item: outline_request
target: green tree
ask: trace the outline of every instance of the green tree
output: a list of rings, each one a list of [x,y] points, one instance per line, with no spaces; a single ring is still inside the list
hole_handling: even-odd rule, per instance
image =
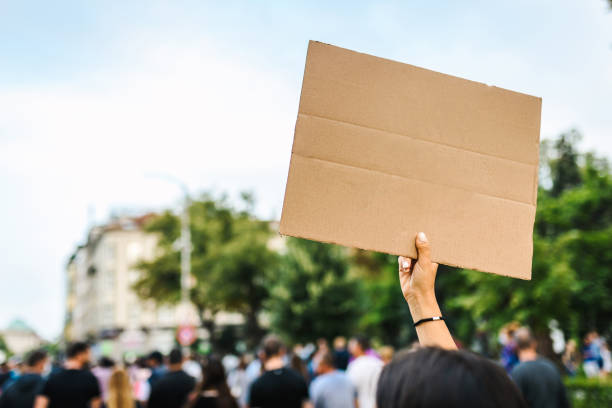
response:
[[[0,335],[0,351],[4,352],[7,358],[12,356],[12,352],[9,349],[3,336]]]
[[[273,328],[290,341],[300,342],[313,341],[320,337],[330,339],[338,335],[351,335],[355,329],[362,309],[361,291],[358,280],[349,273],[348,250],[337,246],[293,238],[287,238],[287,253],[282,257],[268,304]]]
[[[220,310],[240,312],[245,316],[248,338],[252,343],[258,340],[262,332],[258,320],[264,301],[268,295],[267,272],[274,267],[277,255],[266,246],[272,232],[268,223],[256,219],[252,213],[253,199],[248,195],[243,195],[244,210],[238,210],[228,203],[227,198],[215,199],[206,195],[200,200],[193,201],[189,208],[192,243],[191,269],[195,282],[190,293],[191,300],[197,309],[203,326],[207,328],[211,336],[211,342],[216,345],[214,317]],[[138,266],[142,273],[141,277],[133,286],[141,298],[154,299],[157,303],[176,304],[180,299],[180,254],[175,244],[180,237],[180,218],[167,210],[155,218],[146,227],[146,231],[158,235],[158,254],[153,260],[141,262]]]
[[[579,137],[576,133],[570,137],[563,135],[552,145],[553,149],[543,164],[550,166],[552,185],[548,188],[540,187],[534,234],[534,250],[532,276],[532,281],[523,281],[468,271],[458,271],[463,283],[455,288],[458,296],[450,296],[446,305],[452,313],[470,311],[470,318],[474,321],[483,323],[487,329],[498,330],[504,323],[515,320],[531,326],[545,344],[548,340],[548,324],[551,319],[559,320],[561,326],[570,336],[580,336],[592,327],[602,331],[609,330],[609,323],[612,317],[612,300],[609,295],[612,283],[612,180],[607,162],[597,158],[592,154],[580,155],[574,147]]]

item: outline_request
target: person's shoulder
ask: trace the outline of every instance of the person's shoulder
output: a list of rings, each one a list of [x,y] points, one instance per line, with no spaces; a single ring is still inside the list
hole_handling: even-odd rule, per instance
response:
[[[267,382],[268,376],[269,376],[269,372],[264,372],[256,378],[252,383],[251,385],[251,389],[259,388],[260,387]]]
[[[555,375],[560,376],[559,370],[557,366],[549,359],[545,357],[539,357],[536,361],[547,370],[554,374]]]
[[[303,380],[303,376],[295,370],[294,369],[289,367],[285,367],[284,369],[283,367],[283,373],[288,376],[289,376]]]

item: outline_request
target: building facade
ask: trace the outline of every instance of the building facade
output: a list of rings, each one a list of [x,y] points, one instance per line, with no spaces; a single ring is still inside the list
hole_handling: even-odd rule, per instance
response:
[[[152,259],[155,255],[157,240],[155,235],[147,233],[142,228],[152,215],[146,215],[141,217],[119,217],[105,225],[92,228],[89,233],[85,244],[76,248],[66,267],[67,288],[64,336],[66,341],[87,340],[92,342],[102,349],[102,354],[109,354],[118,357],[130,351],[145,352],[153,349],[168,350],[173,346],[176,327],[178,323],[177,307],[156,305],[153,299],[145,300],[139,298],[133,289],[133,285],[140,278],[140,272],[136,267],[140,261]]]
[[[30,327],[23,320],[16,319],[9,324],[4,330],[0,330],[0,335],[4,340],[9,351],[19,356],[23,356],[28,352],[40,347],[46,342]]]

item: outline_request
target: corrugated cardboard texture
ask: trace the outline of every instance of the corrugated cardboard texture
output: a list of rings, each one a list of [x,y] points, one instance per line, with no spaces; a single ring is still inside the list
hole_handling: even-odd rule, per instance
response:
[[[425,231],[433,246],[433,257],[436,262],[525,279],[531,278],[532,236],[536,205],[541,99],[408,65],[310,41],[280,228],[282,234],[416,258],[414,238],[418,231]]]

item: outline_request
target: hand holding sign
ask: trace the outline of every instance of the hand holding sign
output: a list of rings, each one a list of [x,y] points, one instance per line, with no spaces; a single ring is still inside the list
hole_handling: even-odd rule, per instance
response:
[[[434,287],[438,264],[431,261],[431,246],[425,234],[421,232],[417,234],[415,243],[418,256],[416,260],[400,256],[398,260],[400,285],[404,296],[409,306],[414,322],[419,322],[423,319],[428,320],[417,326],[417,333],[421,346],[435,346],[454,350],[456,346],[444,321],[440,319],[442,315],[436,299]]]

